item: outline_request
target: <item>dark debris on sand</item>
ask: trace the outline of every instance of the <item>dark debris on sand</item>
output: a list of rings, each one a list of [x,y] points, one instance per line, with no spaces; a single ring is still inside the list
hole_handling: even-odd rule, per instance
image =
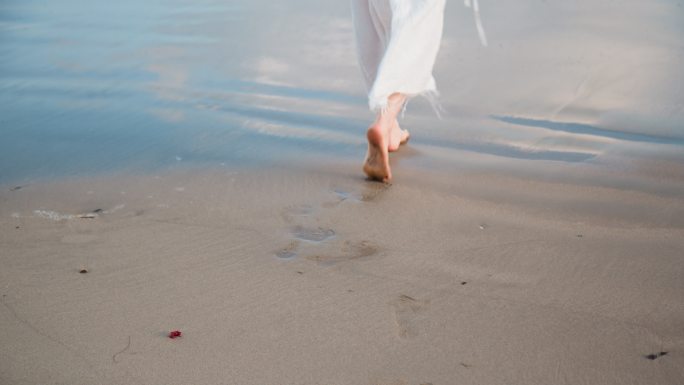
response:
[[[650,360],[655,360],[668,354],[668,352],[666,351],[662,351],[657,353],[647,355],[644,357]]]

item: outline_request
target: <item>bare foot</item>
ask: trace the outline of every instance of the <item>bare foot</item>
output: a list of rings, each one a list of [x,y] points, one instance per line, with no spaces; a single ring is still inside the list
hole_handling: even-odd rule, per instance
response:
[[[386,110],[378,114],[375,123],[367,130],[368,150],[363,169],[367,176],[372,179],[388,182],[391,180],[391,172],[389,164],[389,152],[397,150],[403,140],[408,140],[408,132],[404,132],[399,126],[397,120],[398,114],[405,103],[406,97],[398,93],[394,93],[388,99],[388,105]]]
[[[390,133],[390,137],[388,149],[389,152],[393,152],[398,151],[399,147],[407,142],[408,142],[410,135],[408,131],[401,128],[397,120],[395,119],[392,125]]]
[[[408,130],[401,129],[400,144],[400,145],[404,145],[405,144],[409,141],[410,137],[410,134]]]
[[[388,132],[379,124],[375,124],[369,128],[367,132],[368,146],[368,150],[364,164],[363,170],[370,179],[378,180],[383,182],[387,182],[391,180],[391,170],[389,164],[389,157],[387,141],[388,137]]]

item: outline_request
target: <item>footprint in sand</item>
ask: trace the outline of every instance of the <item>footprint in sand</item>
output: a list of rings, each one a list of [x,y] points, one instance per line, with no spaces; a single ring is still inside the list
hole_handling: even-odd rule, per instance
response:
[[[388,191],[391,186],[392,185],[386,184],[372,183],[374,184],[368,184],[362,194],[361,201],[364,202],[371,202],[382,195],[384,192]]]
[[[280,259],[287,260],[294,259],[297,255],[296,251],[298,246],[299,246],[299,242],[295,240],[295,241],[290,242],[287,246],[279,250],[275,253],[275,256]]]
[[[338,198],[339,202],[345,201],[360,202],[360,199],[354,194],[344,190],[340,189],[336,189],[332,191],[336,196]]]
[[[335,238],[336,233],[332,228],[318,227],[314,228],[297,225],[290,230],[295,239],[290,244],[275,252],[275,256],[280,259],[291,259],[296,257],[299,246],[299,240],[311,244],[319,244]],[[330,264],[338,262],[363,258],[376,254],[378,251],[377,247],[367,241],[357,242],[353,242],[345,241],[342,247],[340,254],[321,254],[307,257],[307,259]],[[388,188],[384,186],[372,186],[367,188],[360,198],[355,194],[337,188],[333,191],[337,195],[338,201],[332,204],[333,207],[341,202],[349,200],[359,202],[372,200]],[[284,209],[281,213],[282,218],[289,223],[295,223],[300,222],[299,219],[310,217],[317,211],[314,207],[307,205],[291,206]]]
[[[329,240],[335,236],[335,231],[331,229],[322,227],[310,228],[298,225],[294,227],[291,231],[294,238],[288,245],[278,250],[274,253],[277,258],[284,260],[289,260],[297,257],[297,250],[300,245],[300,241],[304,241],[308,243],[317,244]],[[297,218],[308,217],[314,212],[314,208],[305,204],[304,206],[292,206],[284,209],[281,215],[286,222],[292,222]]]
[[[406,339],[414,337],[418,335],[421,321],[425,318],[424,313],[429,307],[429,300],[420,300],[407,295],[402,294],[395,300],[390,303],[394,307],[396,324],[399,337]]]
[[[369,241],[354,242],[346,241],[342,247],[340,255],[319,254],[307,257],[307,259],[322,263],[331,264],[346,261],[360,259],[374,255],[378,253],[378,248]]]
[[[281,215],[283,219],[287,222],[292,222],[295,218],[302,217],[307,217],[311,215],[315,211],[313,207],[309,205],[302,205],[300,206],[292,206],[288,207],[282,211]]]
[[[331,192],[336,197],[334,201],[324,203],[322,207],[329,208],[334,208],[343,203],[343,202],[362,203],[362,196],[359,194],[351,192],[341,189],[335,189]]]
[[[335,231],[331,229],[319,227],[314,229],[300,226],[296,226],[293,230],[294,237],[298,239],[309,242],[318,243],[331,239],[335,236]]]

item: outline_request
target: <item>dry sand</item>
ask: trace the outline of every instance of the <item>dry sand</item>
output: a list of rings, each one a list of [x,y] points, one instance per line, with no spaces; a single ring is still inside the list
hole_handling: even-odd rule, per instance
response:
[[[318,166],[318,170],[180,169],[156,175],[88,177],[5,187],[0,192],[0,296],[0,384],[435,384],[678,384],[684,382],[684,288],[682,254],[684,248],[683,199],[652,193],[520,179],[462,171],[448,175],[401,168],[398,175],[402,182],[389,186],[362,180],[357,165]],[[171,330],[181,330],[181,339],[166,338]]]

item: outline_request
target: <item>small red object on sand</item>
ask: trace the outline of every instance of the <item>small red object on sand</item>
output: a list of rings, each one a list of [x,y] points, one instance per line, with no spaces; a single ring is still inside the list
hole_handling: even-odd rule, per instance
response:
[[[175,330],[176,331],[171,331],[168,336],[169,338],[173,339],[181,337],[182,334],[181,331]]]

